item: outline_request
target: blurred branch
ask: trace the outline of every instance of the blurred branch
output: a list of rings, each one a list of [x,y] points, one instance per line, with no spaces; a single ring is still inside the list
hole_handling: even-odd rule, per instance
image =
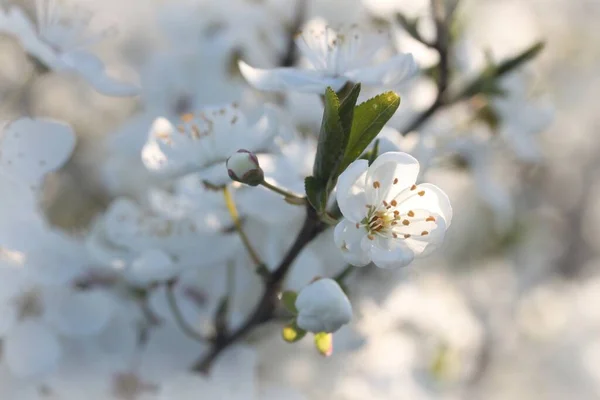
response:
[[[274,318],[277,305],[279,301],[278,296],[282,286],[284,279],[296,258],[304,248],[308,244],[323,231],[327,227],[321,221],[316,211],[310,205],[306,205],[306,215],[303,226],[292,245],[276,269],[267,278],[261,298],[251,314],[249,315],[241,326],[232,332],[222,336],[218,336],[209,352],[195,363],[193,370],[206,374],[208,373],[213,363],[220,354],[227,348],[248,334],[260,325]]]
[[[280,66],[285,67],[290,67],[294,65],[296,61],[297,57],[297,47],[295,44],[295,40],[296,34],[300,29],[303,24],[306,17],[307,1],[309,0],[297,0],[296,3],[295,14],[294,19],[290,28],[288,38],[287,46],[286,51],[282,56],[280,60]]]
[[[255,264],[257,273],[262,276],[265,276],[264,271],[268,270],[261,260],[251,243],[243,228],[234,200],[228,187],[226,185],[222,188],[226,206],[233,222],[236,230],[253,263]]]
[[[522,52],[495,65],[490,65],[483,69],[479,75],[467,84],[454,95],[449,95],[448,90],[451,74],[451,54],[452,46],[450,29],[457,2],[448,5],[444,0],[431,0],[432,13],[436,30],[436,38],[434,43],[423,42],[438,51],[439,57],[439,64],[434,68],[437,90],[436,98],[432,104],[405,127],[400,130],[403,136],[419,128],[437,112],[447,107],[481,94],[496,95],[500,93],[497,82],[502,77],[520,67],[537,56],[545,46],[543,42],[537,42]]]
[[[178,306],[174,291],[174,287],[176,283],[176,280],[172,280],[166,283],[166,294],[169,307],[175,318],[175,321],[182,331],[189,337],[194,340],[202,342],[207,342],[211,340],[209,338],[204,336],[188,324],[186,320]]]
[[[436,98],[430,107],[418,116],[400,132],[404,135],[418,128],[446,104],[446,91],[448,87],[450,76],[450,49],[451,45],[450,22],[455,8],[448,9],[444,0],[431,0],[431,8],[436,30],[436,37],[434,42],[428,45],[437,50],[439,57],[436,82],[437,88],[437,94]]]

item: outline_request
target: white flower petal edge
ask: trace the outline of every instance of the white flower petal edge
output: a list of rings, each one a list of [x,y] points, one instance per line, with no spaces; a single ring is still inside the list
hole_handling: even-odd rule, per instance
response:
[[[138,95],[140,92],[140,88],[133,84],[116,80],[107,74],[106,67],[104,63],[96,56],[90,53],[82,51],[73,51],[63,55],[61,59],[67,67],[77,72],[93,87],[100,93],[107,96],[120,97],[126,97]]]
[[[419,165],[416,159],[405,153],[395,152],[381,154],[368,168],[365,161],[361,160],[353,162],[338,179],[337,201],[344,218],[336,227],[334,234],[335,242],[347,262],[356,266],[363,266],[371,262],[382,268],[394,268],[406,266],[412,262],[415,257],[422,257],[432,252],[442,243],[447,229],[451,225],[452,209],[448,197],[440,188],[431,184],[415,184],[419,171]]]
[[[0,168],[7,172],[10,176],[24,181],[31,185],[36,185],[43,179],[45,175],[58,169],[64,165],[70,157],[75,147],[76,137],[71,127],[63,123],[46,119],[38,119],[22,118],[8,124],[3,130],[0,141]]]
[[[72,71],[77,73],[90,83],[98,92],[108,96],[123,97],[138,95],[140,91],[139,87],[133,84],[118,81],[107,74],[103,62],[90,52],[83,50],[92,44],[101,40],[110,30],[96,34],[88,32],[87,28],[90,21],[87,13],[78,13],[76,9],[48,0],[44,0],[37,3],[37,27],[33,24],[20,8],[13,6],[6,12],[0,11],[0,32],[5,32],[16,36],[20,41],[27,52],[35,57],[51,69],[59,71]]]
[[[336,198],[340,209],[345,218],[355,223],[360,221],[364,216],[364,209],[367,203],[365,188],[365,183],[368,166],[368,161],[364,160],[356,160],[348,166],[344,173],[340,175],[337,185]]]
[[[417,75],[419,68],[412,54],[399,54],[383,62],[376,65],[346,72],[345,76],[355,82],[360,82],[369,85],[382,85],[388,87],[397,86],[408,81]]]
[[[356,266],[365,266],[371,262],[371,256],[369,252],[364,252],[361,246],[362,240],[366,235],[366,231],[357,230],[354,223],[344,218],[340,223],[336,225],[334,232],[334,241],[337,247],[341,249],[344,260],[350,264]]]
[[[342,78],[336,78],[326,77],[321,71],[308,70],[304,70],[293,68],[285,68],[263,69],[255,68],[240,60],[238,64],[241,73],[248,83],[259,90],[268,91],[283,91],[292,88],[299,92],[312,93],[319,93],[324,92],[329,85],[335,90],[339,90],[345,84],[346,80]]]

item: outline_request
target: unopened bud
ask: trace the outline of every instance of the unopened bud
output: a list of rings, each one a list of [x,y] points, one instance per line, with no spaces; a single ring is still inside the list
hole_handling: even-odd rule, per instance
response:
[[[298,310],[297,323],[298,327],[311,332],[318,333],[322,332],[331,333],[336,331],[342,326],[348,323],[352,317],[352,307],[347,297],[338,284],[333,279],[326,278],[314,281],[300,291],[295,303],[296,309]]]
[[[264,175],[263,171],[260,167],[258,160],[255,154],[247,150],[241,149],[228,158],[226,162],[228,173],[231,179],[252,186],[256,186],[262,183],[264,179]]]

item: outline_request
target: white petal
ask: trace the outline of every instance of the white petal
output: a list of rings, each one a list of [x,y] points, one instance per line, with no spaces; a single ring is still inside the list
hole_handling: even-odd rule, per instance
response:
[[[373,66],[361,68],[346,72],[344,75],[350,80],[354,82],[360,82],[367,85],[393,87],[405,82],[414,77],[418,71],[418,66],[413,58],[412,54],[399,54],[383,62]]]
[[[330,85],[334,90],[338,90],[346,83],[346,79],[340,78],[331,78],[326,76],[320,72],[312,70],[304,70],[293,68],[284,68],[262,69],[252,67],[241,60],[239,64],[240,71],[249,84],[260,90],[269,91],[282,91],[289,90],[312,93],[324,93],[326,88]]]
[[[377,206],[381,201],[386,200],[390,201],[405,189],[413,185],[416,181],[419,171],[419,164],[417,160],[409,154],[401,152],[389,152],[383,154],[376,158],[369,168],[366,179],[366,187],[369,189],[370,197],[366,200]],[[379,189],[374,188],[374,182],[379,182]]]
[[[31,377],[49,372],[55,367],[61,356],[61,350],[59,342],[55,334],[48,329],[45,325],[36,321],[30,320],[22,323],[15,327],[5,339],[3,349],[4,356],[9,367],[14,374],[20,377]]]
[[[420,223],[412,224],[409,226],[417,232],[409,238],[404,240],[405,245],[414,252],[415,257],[423,257],[430,254],[432,252],[437,249],[444,239],[447,228],[445,221],[441,216],[433,214],[428,214],[435,218],[435,223],[428,222],[426,226],[419,227]],[[418,233],[425,230],[429,233],[424,236]],[[418,215],[421,210],[415,210],[415,214]]]
[[[363,239],[363,248],[369,247],[373,263],[379,268],[392,269],[404,267],[410,264],[414,258],[414,252],[404,243],[397,239],[388,239],[376,238],[376,240]]]
[[[0,32],[4,32],[15,35],[29,54],[30,54],[46,65],[49,69],[59,69],[64,66],[57,56],[57,53],[46,43],[41,40],[38,35],[34,26],[22,10],[18,7],[11,7],[6,15],[3,15],[2,9],[0,9]]]
[[[399,203],[398,210],[402,215],[410,210],[425,210],[444,219],[446,227],[447,229],[450,225],[452,220],[453,212],[448,196],[438,187],[432,184],[426,183],[417,185],[417,188],[413,191],[408,190],[397,198]],[[402,198],[413,194],[408,200],[402,200]],[[423,196],[418,195],[419,192],[424,192]]]
[[[131,265],[126,274],[128,281],[136,285],[145,286],[155,282],[164,282],[176,276],[181,270],[173,264],[172,258],[162,251],[155,249],[151,249],[143,252]]]
[[[334,240],[336,245],[341,251],[341,253],[345,261],[354,266],[365,266],[371,261],[369,252],[362,249],[361,244],[362,240],[366,237],[367,231],[362,227],[356,228],[355,223],[354,223],[344,218],[335,228],[334,233]]]
[[[182,143],[174,141],[182,139],[174,134],[175,130],[174,126],[165,118],[160,117],[154,121],[148,135],[148,139],[142,150],[141,155],[142,161],[148,170],[168,176],[174,176],[184,173],[189,170],[185,157],[174,154],[177,150],[176,146],[180,148],[184,147]]]
[[[22,118],[9,124],[4,130],[0,147],[0,166],[10,175],[16,178],[22,179],[31,184],[37,184],[47,173],[57,170],[68,160],[75,146],[75,136],[71,127],[65,124],[49,120]]]
[[[64,290],[58,293],[51,293],[46,299],[46,319],[64,335],[75,336],[84,336],[97,334],[107,325],[114,311],[114,301],[109,294],[101,290],[79,291],[77,292]]]
[[[348,166],[344,172],[339,176],[337,186],[336,198],[340,209],[345,218],[355,223],[361,221],[366,215],[366,207],[367,201],[365,189],[365,182],[368,166],[368,161],[364,160],[356,160]]]
[[[75,51],[64,54],[61,58],[68,67],[76,71],[92,85],[98,92],[108,96],[122,97],[138,95],[140,91],[138,87],[132,84],[120,82],[108,76],[103,62],[97,57],[89,52],[81,51]]]

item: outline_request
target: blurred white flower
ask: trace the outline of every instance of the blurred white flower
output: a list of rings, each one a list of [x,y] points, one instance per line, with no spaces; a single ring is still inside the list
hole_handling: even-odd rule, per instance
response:
[[[506,232],[514,224],[515,208],[510,188],[501,181],[499,181],[494,170],[493,157],[494,159],[494,149],[489,141],[480,140],[475,138],[458,138],[445,144],[445,149],[455,152],[466,161],[476,186],[478,195],[490,208],[493,213],[494,221],[494,227],[497,232]],[[478,135],[474,131],[473,136]]]
[[[176,259],[180,265],[211,265],[222,262],[232,255],[239,244],[239,240],[236,235],[224,235],[210,220],[200,223],[198,219],[192,219],[185,216],[178,218],[167,215],[147,207],[143,207],[128,199],[118,198],[111,205],[105,214],[99,218],[87,239],[87,245],[90,252],[97,261],[116,270],[122,270],[132,263],[148,250],[159,250]],[[204,215],[208,220],[210,215]]]
[[[524,161],[533,162],[540,161],[541,151],[538,141],[539,136],[552,122],[554,115],[554,110],[550,105],[542,101],[531,98],[528,88],[528,83],[522,74],[514,73],[504,78],[500,83],[501,89],[505,91],[505,95],[492,97],[490,101],[492,107],[498,114],[500,118],[499,132],[518,158]]]
[[[300,328],[314,333],[325,332],[331,333],[336,331],[346,324],[349,323],[352,317],[352,307],[349,300],[336,281],[327,278],[316,280],[301,290],[296,300],[295,305],[298,311],[297,323]]]
[[[25,266],[9,265],[0,265],[1,283],[0,298],[0,336],[3,340],[3,355],[10,369],[18,377],[34,377],[51,371],[58,363],[62,355],[61,337],[79,337],[97,334],[107,325],[114,309],[113,299],[107,293],[99,290],[77,291],[51,281],[44,282]]]
[[[390,268],[406,266],[417,256],[426,255],[440,245],[452,218],[452,209],[446,194],[436,186],[431,184],[415,184],[419,171],[418,161],[406,153],[392,152],[382,154],[369,166],[367,160],[356,160],[339,177],[337,189],[337,201],[344,218],[335,228],[335,241],[347,262],[356,266],[363,266],[371,262],[382,268]]]
[[[159,22],[170,42],[173,47],[188,49],[198,47],[199,42],[205,40],[219,43],[220,53],[228,57],[233,57],[240,53],[254,61],[274,62],[285,52],[286,40],[285,30],[290,21],[293,8],[286,2],[269,0],[258,3],[241,0],[230,0],[225,3],[205,0],[199,1],[195,0],[191,2],[170,2],[160,6]]]
[[[165,282],[177,276],[180,271],[180,267],[174,263],[171,257],[162,251],[155,249],[149,249],[142,252],[130,265],[125,272],[126,279],[134,285],[144,287],[157,282]]]
[[[155,121],[149,134],[148,139],[142,151],[142,159],[145,165],[150,171],[170,177],[182,176],[209,167],[224,163],[231,154],[241,148],[251,151],[263,150],[272,146],[272,139],[278,132],[273,109],[269,108],[253,126],[249,125],[245,116],[235,104],[221,107],[210,107],[193,114],[189,113],[182,116],[180,122],[175,126],[165,118],[160,118]]]
[[[45,175],[58,169],[69,159],[74,149],[76,140],[74,132],[70,126],[60,122],[42,119],[21,118],[5,125],[0,138],[0,172],[8,175],[15,180],[22,182],[31,187],[35,187],[40,184]]]
[[[416,75],[418,68],[411,54],[397,54],[378,64],[372,64],[373,58],[388,44],[389,38],[381,33],[362,32],[355,26],[337,31],[327,26],[316,26],[297,35],[296,44],[314,69],[307,70],[287,67],[268,69],[253,68],[241,60],[239,66],[242,74],[251,85],[260,90],[271,91],[293,90],[303,92],[323,93],[329,85],[335,90],[339,90],[348,82],[360,82],[365,85],[392,87],[399,85]]]
[[[91,12],[75,6],[66,6],[55,0],[36,0],[37,28],[33,24],[22,10],[14,5],[6,13],[0,9],[0,31],[14,35],[19,39],[26,51],[38,59],[49,68],[59,71],[72,71],[77,73],[87,80],[98,92],[111,96],[130,96],[138,94],[139,88],[131,84],[120,82],[107,75],[103,62],[97,57],[84,49],[102,40],[108,31],[95,34],[90,33],[89,27],[92,16]]]

